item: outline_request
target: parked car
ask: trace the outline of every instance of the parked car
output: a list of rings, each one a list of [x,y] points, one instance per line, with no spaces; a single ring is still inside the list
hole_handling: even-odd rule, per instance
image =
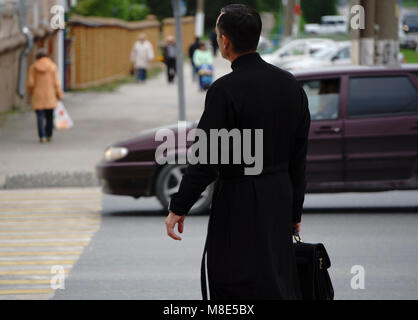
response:
[[[320,24],[306,24],[304,28],[305,32],[309,34],[318,35],[346,34],[348,31],[348,22],[346,16],[322,16]]]
[[[309,57],[301,58],[301,59],[284,64],[281,67],[291,72],[328,67],[348,66],[352,64],[351,55],[351,42],[347,41],[343,41],[341,42],[337,42],[336,45],[321,49]],[[405,63],[405,59],[403,54],[400,51],[398,54],[398,60],[400,64]]]
[[[406,14],[403,20],[403,30],[407,33],[409,33],[418,32],[418,14],[416,13]]]
[[[405,49],[409,49],[416,50],[418,45],[418,41],[416,36],[414,36],[406,34],[405,33],[401,28],[399,31],[399,39],[400,47]]]
[[[312,120],[310,130],[307,163],[307,192],[339,192],[378,191],[400,189],[418,189],[418,65],[409,65],[406,67],[391,69],[380,67],[346,67],[317,71],[301,72],[294,74],[307,93]],[[171,195],[177,191],[186,165],[157,165],[155,158],[155,151],[160,142],[155,141],[156,128],[130,140],[115,143],[105,151],[105,159],[97,165],[96,171],[106,193],[137,197],[146,196],[156,196],[166,209]],[[209,208],[213,186],[209,186],[191,212],[202,212]],[[183,157],[187,149],[170,151]],[[187,131],[194,128],[198,122],[189,122]]]
[[[276,66],[280,67],[285,64],[310,56],[321,49],[332,46],[335,46],[335,41],[328,39],[311,38],[307,39],[301,39],[293,40],[285,44],[273,53],[267,54],[262,55],[262,58],[267,62]]]
[[[340,42],[333,46],[328,47],[320,50],[313,54],[312,56],[288,63],[283,65],[282,68],[292,72],[299,70],[317,68],[327,67],[332,66],[339,66],[348,65],[352,64],[351,59],[351,44],[348,40],[343,42]]]
[[[267,38],[263,36],[260,36],[260,37],[257,49],[260,52],[264,52],[273,48],[273,43]]]

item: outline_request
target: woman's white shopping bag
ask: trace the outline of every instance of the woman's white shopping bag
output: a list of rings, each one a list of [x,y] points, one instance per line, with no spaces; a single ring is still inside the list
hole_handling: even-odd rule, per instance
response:
[[[67,129],[72,128],[74,124],[66,109],[61,101],[59,101],[57,106],[54,111],[54,125],[56,129]]]

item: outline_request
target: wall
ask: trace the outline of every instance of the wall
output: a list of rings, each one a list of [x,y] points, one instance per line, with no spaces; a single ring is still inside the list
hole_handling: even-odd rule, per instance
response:
[[[71,66],[67,66],[67,88],[78,89],[102,84],[113,80],[122,78],[128,75],[131,67],[130,56],[133,44],[137,39],[139,34],[145,33],[153,46],[155,54],[157,57],[160,26],[159,22],[151,17],[147,20],[136,22],[125,22],[120,19],[85,17],[73,15],[69,22],[70,28],[69,35],[71,39],[71,48],[66,51],[70,53],[69,61]]]
[[[8,0],[1,3],[0,10],[0,113],[10,109],[14,106],[25,108],[30,100],[27,93],[22,99],[17,93],[19,73],[19,62],[20,56],[27,44],[26,37],[20,32],[19,17],[19,1]],[[56,31],[50,29],[49,24],[49,8],[58,2],[58,0],[33,0],[27,2],[26,11],[26,21],[29,28],[34,36],[35,43],[27,58],[27,70],[34,60],[35,51],[42,47],[47,48],[50,55],[55,61],[56,55]]]

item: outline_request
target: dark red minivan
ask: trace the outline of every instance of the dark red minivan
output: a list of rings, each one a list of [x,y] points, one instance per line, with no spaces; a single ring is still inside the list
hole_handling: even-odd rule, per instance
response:
[[[418,65],[406,65],[402,68],[392,69],[380,67],[352,67],[304,72],[295,74],[308,96],[312,120],[309,140],[307,174],[309,192],[381,191],[399,189],[418,189]],[[116,143],[107,149],[105,158],[97,167],[97,172],[105,193],[138,197],[156,195],[166,208],[171,196],[178,188],[186,165],[173,165],[159,166],[155,160],[155,150],[161,142],[154,140],[156,129],[130,140]],[[210,205],[212,187],[209,187],[193,208],[193,212],[205,211]],[[189,123],[189,129],[193,128],[198,122]],[[180,154],[186,150],[176,150]]]

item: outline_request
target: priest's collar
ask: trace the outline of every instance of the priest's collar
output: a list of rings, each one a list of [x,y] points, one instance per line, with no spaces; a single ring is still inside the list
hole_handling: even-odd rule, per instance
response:
[[[257,52],[252,52],[250,53],[244,54],[240,56],[233,61],[231,65],[231,68],[234,70],[242,66],[251,65],[255,63],[261,59],[261,58]]]

